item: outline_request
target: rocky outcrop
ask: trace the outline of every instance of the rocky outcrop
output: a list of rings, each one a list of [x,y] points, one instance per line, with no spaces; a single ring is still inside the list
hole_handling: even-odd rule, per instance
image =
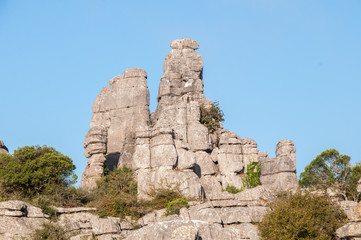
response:
[[[200,122],[201,116],[200,107],[209,108],[213,103],[203,95],[203,61],[201,57],[195,50],[199,47],[198,43],[190,39],[174,40],[170,45],[173,50],[166,56],[163,68],[164,72],[159,85],[158,105],[154,113],[149,114],[149,94],[146,81],[147,76],[144,70],[138,69],[127,69],[125,73],[110,80],[109,86],[104,88],[95,100],[92,110],[94,114],[91,120],[90,129],[86,137],[84,144],[86,151],[85,155],[89,158],[87,166],[82,177],[82,188],[89,189],[96,187],[96,180],[101,177],[105,164],[111,169],[115,166],[128,166],[136,172],[139,198],[146,199],[151,188],[177,187],[188,197],[200,199],[225,199],[229,197],[228,193],[222,191],[228,186],[234,186],[240,189],[244,188],[243,176],[247,171],[247,165],[251,162],[257,162],[262,160],[262,183],[267,187],[274,190],[288,190],[297,188],[297,178],[295,172],[295,147],[291,140],[282,140],[278,143],[276,151],[276,158],[269,160],[267,153],[259,153],[256,142],[249,138],[242,138],[220,126],[216,131],[209,131],[207,127]],[[287,180],[287,184],[280,183]]]
[[[207,202],[190,202],[191,207],[181,209],[179,215],[175,215],[165,216],[166,210],[162,209],[149,213],[136,221],[127,216],[124,220],[114,217],[102,218],[90,212],[97,209],[80,207],[76,208],[55,208],[58,216],[55,222],[50,220],[40,209],[22,201],[12,201],[0,202],[0,240],[22,239],[30,239],[36,229],[41,229],[45,223],[58,225],[66,232],[68,239],[75,240],[91,240],[95,239],[104,240],[118,239],[137,240],[171,239],[178,240],[201,239],[212,239],[235,240],[243,239],[260,240],[257,228],[254,224],[261,221],[264,216],[270,209],[268,205],[274,197],[273,193],[269,190],[259,185],[258,187],[246,190],[237,194],[230,194],[229,200],[219,200],[215,199]]]
[[[276,148],[276,157],[272,159],[268,158],[267,154],[263,153],[261,159],[261,177],[260,179],[263,186],[267,187],[276,192],[281,191],[295,190],[298,186],[298,180],[296,174],[296,160],[294,143],[290,140],[280,140]]]
[[[36,230],[42,228],[46,224],[56,224],[65,230],[69,238],[73,240],[88,239],[103,239],[101,240],[120,239],[125,236],[121,236],[122,230],[129,230],[129,223],[122,221],[118,218],[114,218],[110,217],[106,218],[99,218],[99,216],[92,214],[88,212],[96,209],[91,208],[56,208],[56,210],[58,217],[56,222],[52,222],[46,214],[43,214],[42,210],[22,201],[12,200],[13,201],[0,202],[0,240],[7,240],[30,239]]]
[[[133,168],[133,157],[137,144],[135,136],[136,131],[147,131],[149,118],[149,93],[146,80],[147,76],[146,71],[139,69],[127,69],[125,73],[116,77],[109,81],[109,86],[104,88],[97,97],[92,107],[93,115],[88,133],[83,146],[86,150],[85,156],[89,158],[88,163],[82,177],[82,188],[89,189],[96,187],[96,181],[102,176],[105,162],[110,169],[120,165],[126,165]]]
[[[235,194],[229,194],[229,200],[219,200],[215,199],[204,203],[193,203],[190,209],[182,208],[179,215],[164,216],[165,210],[161,210],[150,213],[138,220],[139,229],[130,232],[126,239],[128,240],[139,239],[143,240],[160,239],[217,239],[232,240],[245,239],[260,240],[257,227],[253,224],[261,221],[266,213],[271,209],[267,206],[274,197],[273,193],[269,190],[259,185],[258,187]]]
[[[37,229],[41,228],[42,224],[49,222],[48,218],[40,209],[22,201],[12,200],[13,201],[0,202],[0,240],[17,239],[26,238]]]
[[[10,155],[10,152],[9,154],[8,149],[5,145],[3,141],[4,140],[0,140],[0,154],[4,154],[2,153],[9,155]]]
[[[349,221],[350,222],[340,228],[336,231],[337,236],[342,240],[357,240],[361,239],[361,202],[359,203],[351,201],[342,201],[339,203],[341,208],[346,214]]]

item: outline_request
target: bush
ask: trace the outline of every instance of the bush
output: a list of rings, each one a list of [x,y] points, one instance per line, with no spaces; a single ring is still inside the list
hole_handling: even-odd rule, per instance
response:
[[[188,200],[184,197],[180,198],[178,198],[165,204],[166,212],[166,216],[174,214],[179,214],[181,208],[185,207],[187,208],[189,207]]]
[[[132,216],[135,218],[141,217],[141,208],[138,203],[137,196],[137,184],[134,178],[133,173],[131,169],[124,166],[125,167],[120,168],[116,168],[107,175],[102,177],[98,182],[97,187],[92,193],[94,200],[92,204],[98,209],[98,213],[101,217],[110,216],[125,218],[125,216]]]
[[[243,183],[246,188],[253,188],[261,184],[260,179],[261,173],[260,169],[261,163],[259,162],[249,162],[251,163],[247,165],[247,170],[245,178],[243,178]]]
[[[183,196],[176,188],[166,187],[158,189],[153,187],[148,194],[152,199],[148,201],[142,201],[137,199],[137,183],[134,179],[132,169],[125,167],[115,169],[107,175],[102,177],[102,178],[98,183],[98,187],[92,193],[94,201],[89,204],[95,206],[98,210],[98,214],[102,217],[110,216],[119,217],[124,219],[126,216],[130,216],[135,219],[139,218],[152,211],[157,209],[161,209],[167,207],[169,208],[169,212],[180,211],[176,209],[181,206],[186,206]]]
[[[60,226],[56,224],[46,223],[47,224],[43,224],[43,226],[41,229],[37,229],[35,232],[35,233],[32,238],[34,240],[47,240],[45,239],[54,240],[65,240],[69,239],[69,236],[66,236],[66,231]]]
[[[225,190],[230,193],[235,194],[240,192],[244,190],[240,189],[239,189],[234,186],[227,186]]]
[[[316,195],[312,195],[309,193],[302,193],[298,192],[293,194],[289,193],[285,193],[279,196],[271,206],[272,210],[264,218],[262,222],[258,224],[262,239],[273,240],[290,240],[294,239],[321,240],[329,240],[336,239],[335,233],[338,228],[345,224],[346,217],[342,211],[333,203],[323,196]]]
[[[220,123],[224,121],[224,114],[223,112],[219,107],[218,101],[214,103],[213,102],[209,108],[205,107],[202,103],[200,106],[200,122],[205,125],[208,129],[210,133],[214,132],[220,127]]]
[[[246,189],[254,188],[255,187],[261,184],[260,181],[260,174],[261,176],[260,167],[261,163],[259,162],[249,162],[251,163],[247,165],[247,171],[245,175],[241,176],[243,185],[241,189],[239,189],[234,186],[227,186],[225,190],[230,193],[235,194],[245,190]]]
[[[41,147],[37,146],[25,146],[14,151],[14,156],[4,154],[0,154],[0,183],[3,189],[7,192],[19,192],[24,196],[33,196],[43,192],[54,186],[57,188],[61,187],[65,188],[76,182],[77,177],[73,172],[75,166],[70,158],[60,153],[53,148],[45,146]]]

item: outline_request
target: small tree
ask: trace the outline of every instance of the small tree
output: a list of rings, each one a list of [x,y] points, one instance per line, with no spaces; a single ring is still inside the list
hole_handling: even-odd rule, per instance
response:
[[[223,111],[219,108],[219,106],[218,102],[213,102],[210,107],[206,107],[202,104],[200,107],[200,122],[205,125],[208,129],[210,133],[213,133],[219,126],[220,128],[220,123],[224,121],[224,115]]]
[[[357,182],[361,176],[361,166],[359,165],[352,167],[350,163],[351,157],[347,155],[340,154],[337,150],[333,149],[329,149],[324,151],[313,160],[310,164],[306,166],[305,171],[300,174],[300,178],[299,182],[302,187],[306,187],[318,189],[325,189],[330,188],[340,193],[341,196],[346,200],[350,197],[357,201],[359,197],[359,195],[356,190],[357,186]]]
[[[260,224],[258,224],[262,239],[273,240],[291,240],[295,239],[300,240],[332,240],[336,239],[336,230],[340,227],[345,224],[346,216],[337,205],[329,201],[326,197],[318,195],[312,195],[309,193],[304,193],[296,192],[295,194],[287,193],[282,194],[275,200],[271,206],[272,211],[268,212]]]
[[[63,188],[68,187],[75,182],[77,178],[73,172],[75,166],[70,158],[60,153],[51,147],[43,146],[25,146],[14,151],[14,156],[0,154],[0,185],[8,192],[19,192],[26,196],[32,196],[47,191],[51,188]]]

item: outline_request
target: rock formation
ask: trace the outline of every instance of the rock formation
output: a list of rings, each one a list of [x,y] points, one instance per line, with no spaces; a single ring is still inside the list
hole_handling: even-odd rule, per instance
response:
[[[342,201],[338,204],[340,204],[341,209],[343,209],[346,214],[349,221],[348,223],[340,228],[336,231],[338,237],[343,240],[360,240],[361,238],[361,202],[358,203],[353,201]]]
[[[8,149],[5,145],[3,141],[4,140],[0,140],[0,154],[2,154],[2,153],[10,155],[10,152],[9,154]]]
[[[147,199],[150,188],[178,187],[184,195],[193,198],[220,199],[229,197],[229,193],[222,191],[228,186],[234,186],[238,188],[245,188],[241,177],[247,172],[247,165],[251,162],[262,161],[262,184],[273,190],[288,190],[297,188],[297,178],[295,172],[295,147],[291,140],[282,140],[278,143],[276,151],[276,158],[268,159],[267,153],[259,153],[256,142],[249,138],[242,139],[236,134],[220,127],[215,132],[210,132],[207,127],[200,122],[201,107],[209,108],[213,103],[203,95],[203,60],[195,50],[199,47],[197,42],[190,39],[174,40],[170,45],[172,50],[165,58],[163,75],[160,82],[158,97],[158,105],[154,113],[150,114],[149,109],[149,93],[146,81],[147,75],[145,71],[140,69],[129,69],[123,74],[109,81],[109,86],[104,88],[95,100],[92,109],[94,114],[91,120],[90,129],[83,144],[86,150],[85,156],[89,158],[87,166],[82,177],[82,188],[91,189],[96,186],[96,180],[100,178],[106,165],[111,169],[116,166],[128,166],[136,172],[138,183],[138,194],[139,198]],[[281,181],[288,181],[282,185]]]
[[[70,240],[111,240],[115,239],[138,240],[170,239],[175,240],[203,239],[244,240],[248,239],[255,240],[260,240],[257,227],[253,224],[261,221],[264,216],[269,209],[268,204],[270,200],[274,197],[272,193],[262,186],[244,191],[234,195],[229,200],[216,200],[203,203],[197,202],[190,202],[190,208],[182,208],[179,215],[176,214],[165,217],[165,209],[152,212],[135,221],[128,217],[124,220],[114,217],[102,218],[89,212],[95,209],[82,207],[76,208],[55,208],[58,217],[56,222],[52,222],[47,215],[42,212],[42,210],[27,203],[15,200],[3,202],[0,202],[0,240],[31,239],[36,229],[41,229],[44,224],[56,224],[64,229]]]

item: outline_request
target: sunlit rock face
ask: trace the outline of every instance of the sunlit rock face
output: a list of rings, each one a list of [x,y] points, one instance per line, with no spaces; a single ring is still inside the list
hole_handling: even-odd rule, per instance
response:
[[[91,189],[96,186],[96,182],[102,175],[106,165],[111,169],[116,166],[126,166],[134,169],[138,183],[138,196],[142,199],[147,199],[150,188],[177,187],[188,197],[199,199],[216,199],[229,198],[228,193],[223,190],[228,186],[234,186],[240,189],[245,187],[242,178],[247,171],[247,166],[252,162],[262,162],[262,175],[261,180],[264,186],[275,191],[297,189],[297,178],[295,172],[295,148],[293,142],[289,140],[282,140],[278,143],[276,151],[276,158],[270,160],[267,153],[260,153],[254,140],[249,138],[241,138],[235,133],[222,128],[222,124],[213,132],[209,131],[207,127],[200,122],[201,116],[200,106],[209,108],[213,103],[203,95],[204,84],[203,77],[203,60],[196,50],[199,46],[196,41],[189,39],[182,39],[171,42],[171,51],[165,58],[162,77],[160,81],[157,99],[158,103],[155,113],[149,114],[149,93],[146,80],[147,76],[146,71],[139,69],[127,69],[125,73],[110,80],[109,86],[104,88],[95,100],[92,110],[94,114],[91,120],[90,129],[83,144],[86,150],[85,156],[89,158],[87,166],[82,177],[82,188]],[[287,180],[287,184],[280,183]]]
[[[10,155],[10,152],[9,154],[8,149],[5,145],[3,141],[4,140],[0,140],[0,154],[5,154]]]

